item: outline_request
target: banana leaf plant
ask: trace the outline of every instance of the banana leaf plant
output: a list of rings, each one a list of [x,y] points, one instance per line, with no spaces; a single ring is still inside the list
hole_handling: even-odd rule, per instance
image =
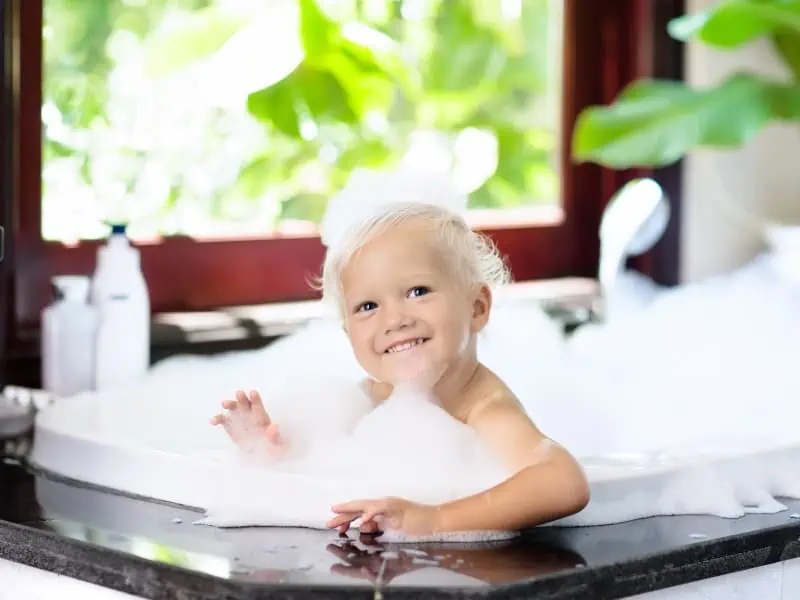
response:
[[[694,40],[720,50],[733,50],[765,37],[787,68],[787,77],[781,80],[743,71],[735,73],[715,85],[700,89],[693,88],[680,81],[640,80],[625,88],[611,105],[587,107],[578,117],[573,136],[571,154],[579,162],[590,162],[617,169],[636,167],[652,168],[672,164],[696,148],[735,149],[748,143],[760,131],[773,122],[800,123],[800,0],[720,0],[706,11],[673,19],[668,25],[669,35],[682,43]]]

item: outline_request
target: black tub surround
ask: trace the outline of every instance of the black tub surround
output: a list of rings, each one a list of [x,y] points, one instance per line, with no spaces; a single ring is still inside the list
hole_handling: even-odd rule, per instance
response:
[[[7,460],[0,468],[0,557],[145,598],[245,599],[466,598],[478,597],[571,599],[576,598],[619,598],[800,557],[800,502],[788,501],[789,511],[771,515],[750,515],[734,520],[705,516],[656,517],[610,526],[578,528],[537,528],[512,541],[481,544],[442,544],[386,545],[366,536],[343,538],[333,532],[296,529],[250,528],[222,530],[193,524],[202,514],[190,509],[125,496],[34,473]]]

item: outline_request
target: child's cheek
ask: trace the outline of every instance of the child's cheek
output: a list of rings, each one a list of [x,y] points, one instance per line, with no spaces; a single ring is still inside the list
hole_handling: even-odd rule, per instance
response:
[[[457,351],[460,355],[466,352],[470,342],[472,334],[471,327],[468,322],[461,325],[460,330],[459,343]]]
[[[448,335],[450,339],[449,347],[459,354],[463,354],[467,349],[472,338],[472,329],[470,320],[456,310],[452,310],[444,319],[447,324]]]

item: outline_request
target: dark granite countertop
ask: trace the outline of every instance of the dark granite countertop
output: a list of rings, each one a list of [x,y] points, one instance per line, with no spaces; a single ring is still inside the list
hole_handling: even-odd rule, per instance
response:
[[[189,509],[128,497],[37,474],[7,460],[0,467],[0,557],[147,598],[237,599],[370,598],[546,598],[552,600],[579,598],[619,598],[800,556],[800,520],[791,516],[800,509],[800,502],[787,501],[791,510],[773,515],[749,515],[736,521],[704,516],[651,518],[612,526],[584,528],[538,528],[512,541],[481,544],[421,544],[391,547],[367,538],[342,538],[333,532],[295,529],[255,528],[224,530],[192,524],[201,515]]]

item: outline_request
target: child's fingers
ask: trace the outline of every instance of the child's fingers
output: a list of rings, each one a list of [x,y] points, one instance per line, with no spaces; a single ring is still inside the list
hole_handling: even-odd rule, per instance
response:
[[[335,516],[328,520],[326,526],[330,528],[337,528],[345,524],[349,524],[360,516],[360,513],[352,513],[350,514],[340,514]]]
[[[345,525],[349,525],[353,521],[360,517],[362,513],[358,512],[357,513],[339,514],[333,517],[327,521],[326,526],[332,529],[336,528],[337,529]]]
[[[266,429],[266,435],[269,442],[274,445],[281,445],[281,440],[279,427],[274,424],[269,424]]]
[[[370,504],[369,501],[363,500],[355,500],[353,501],[347,502],[335,505],[331,507],[332,511],[338,513],[363,513],[367,509]]]
[[[340,513],[361,513],[367,515],[371,515],[370,519],[379,514],[387,514],[390,508],[388,500],[384,499],[380,500],[356,500],[332,506],[333,512]]]
[[[380,508],[373,507],[373,508],[365,512],[361,523],[373,522],[378,515],[382,515],[385,511],[378,509]]]
[[[238,390],[236,393],[236,398],[239,405],[243,410],[251,410],[251,404],[249,399],[247,395],[244,391]]]
[[[227,410],[235,410],[237,407],[237,401],[233,400],[224,400],[222,403],[223,408]]]
[[[251,404],[253,410],[259,413],[268,425],[271,422],[267,412],[263,404],[263,401],[258,391],[252,390],[249,396],[249,400]]]
[[[224,417],[222,414],[218,414],[213,416],[210,420],[211,425],[215,425],[214,426],[222,424]]]
[[[233,426],[231,422],[229,416],[225,415],[222,420],[222,424],[224,431],[232,438],[236,438],[235,433],[233,430]]]
[[[381,530],[380,526],[376,520],[363,520],[361,525],[359,529],[361,533],[369,534],[373,534],[377,533]]]

